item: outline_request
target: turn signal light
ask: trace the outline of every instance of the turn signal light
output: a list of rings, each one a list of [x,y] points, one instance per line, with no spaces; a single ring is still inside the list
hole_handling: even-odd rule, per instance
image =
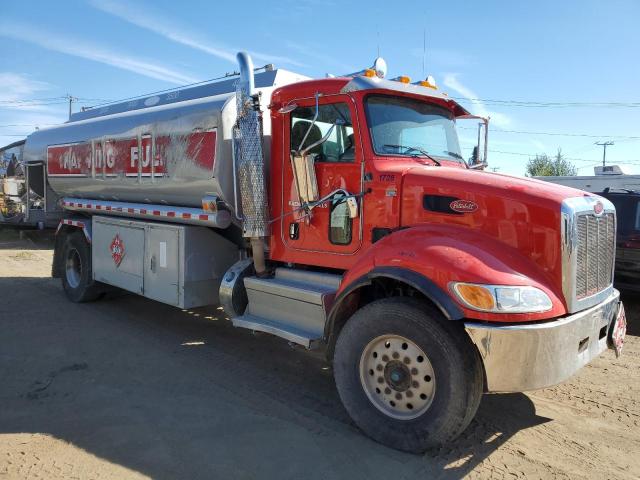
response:
[[[367,77],[375,77],[376,75],[375,70],[371,69],[366,69],[364,72],[364,76]]]
[[[499,313],[531,313],[548,311],[552,309],[553,305],[548,295],[540,289],[532,286],[520,286],[461,283],[451,282],[450,289],[466,307],[480,311]]]
[[[495,307],[495,303],[494,296],[488,288],[478,285],[460,283],[455,285],[455,289],[458,294],[465,302],[471,306],[481,310],[493,310]]]

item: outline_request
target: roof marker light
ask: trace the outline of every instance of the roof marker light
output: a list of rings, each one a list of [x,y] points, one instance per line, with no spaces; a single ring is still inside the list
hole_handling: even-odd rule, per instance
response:
[[[344,76],[348,77],[363,76],[371,78],[378,77],[376,78],[382,79],[386,76],[387,72],[387,65],[385,60],[381,57],[377,57],[371,67],[363,70],[345,75]]]
[[[438,89],[436,82],[433,76],[432,75],[428,75],[425,80],[419,81],[414,84],[422,86],[436,90]]]
[[[411,82],[411,81],[410,77],[406,76],[399,76],[392,79],[392,80],[407,84]]]

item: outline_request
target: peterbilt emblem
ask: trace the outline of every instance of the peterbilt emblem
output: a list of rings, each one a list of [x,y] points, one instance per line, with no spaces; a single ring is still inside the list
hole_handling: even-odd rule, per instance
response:
[[[109,247],[111,255],[116,266],[119,267],[125,255],[125,251],[124,244],[122,240],[119,236],[119,234],[116,234],[111,243]]]
[[[468,200],[463,200],[459,199],[451,202],[448,206],[454,211],[460,213],[469,213],[473,212],[477,210],[478,206],[475,202]]]
[[[604,210],[604,206],[602,202],[601,201],[597,201],[594,205],[593,208],[594,212],[596,215],[600,215],[602,214]]]

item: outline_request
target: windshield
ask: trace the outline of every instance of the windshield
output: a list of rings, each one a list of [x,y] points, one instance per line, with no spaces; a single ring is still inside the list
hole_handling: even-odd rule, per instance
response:
[[[463,162],[455,126],[454,118],[451,112],[444,108],[417,100],[409,98],[384,95],[371,95],[366,98],[366,112],[374,150],[379,155],[436,156],[459,162]]]

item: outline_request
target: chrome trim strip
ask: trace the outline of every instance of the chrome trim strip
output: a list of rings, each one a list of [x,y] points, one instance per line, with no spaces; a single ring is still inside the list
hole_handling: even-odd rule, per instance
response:
[[[549,322],[522,325],[514,324],[506,325],[465,322],[465,329],[478,349],[484,365],[487,383],[486,387],[488,392],[518,392],[543,388],[563,382],[604,351],[607,347],[607,334],[612,322],[614,322],[619,303],[619,293],[615,288],[608,298],[600,304],[573,315]]]
[[[229,211],[221,210],[214,212],[207,212],[201,209],[186,207],[149,204],[86,199],[64,197],[61,204],[63,210],[86,213],[134,218],[204,226],[218,228],[227,228],[231,222],[231,215]]]

